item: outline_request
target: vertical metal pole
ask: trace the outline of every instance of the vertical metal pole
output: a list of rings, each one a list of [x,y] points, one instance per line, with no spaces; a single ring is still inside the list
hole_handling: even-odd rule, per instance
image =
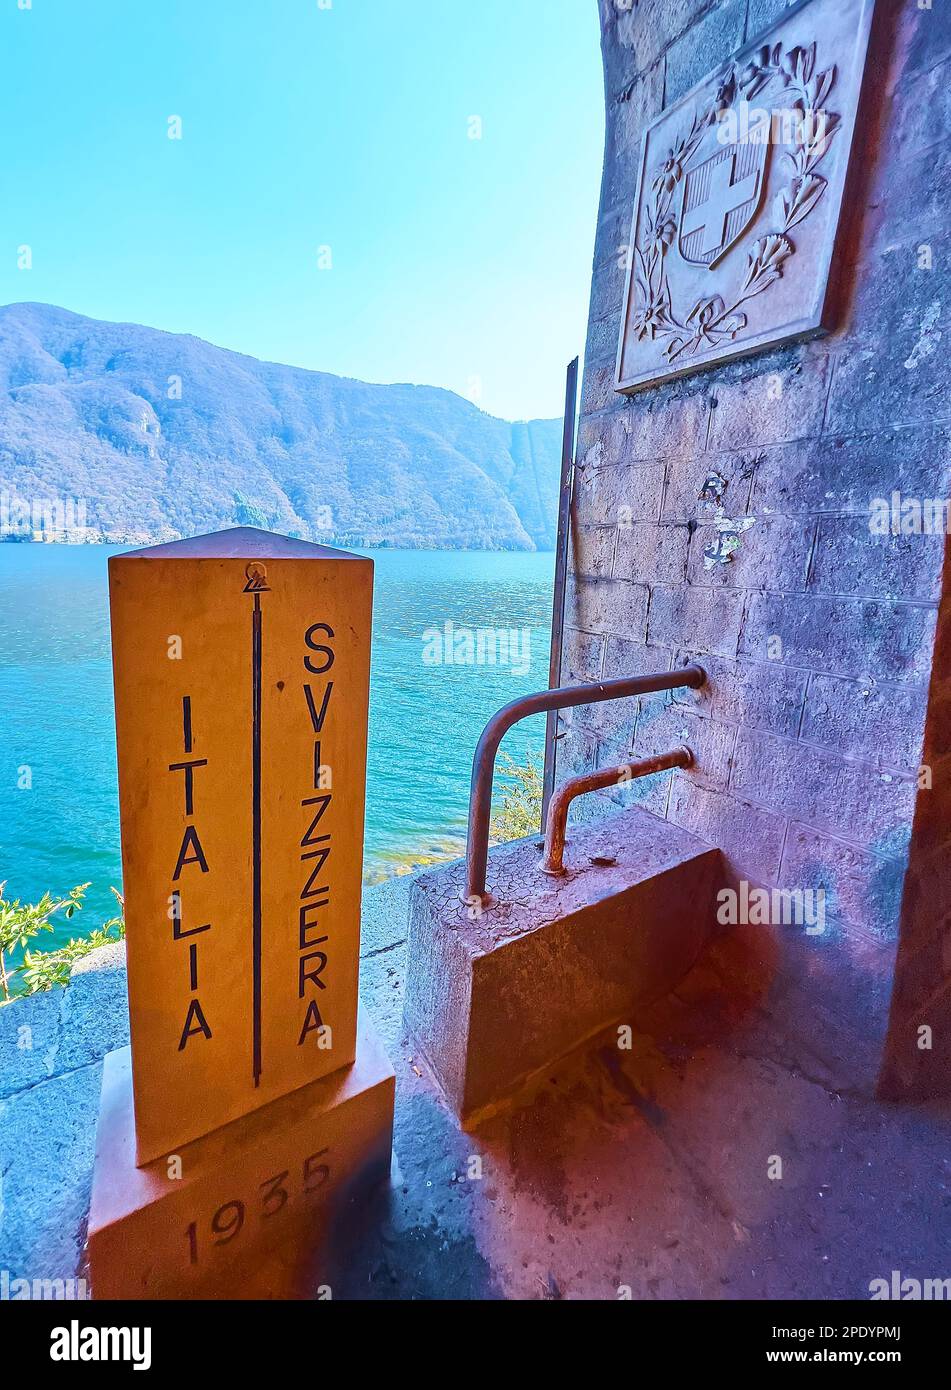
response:
[[[577,356],[567,367],[564,422],[554,582],[549,679],[549,690],[560,686],[570,530],[570,515],[573,484],[579,360]],[[540,830],[544,832],[549,804],[554,788],[558,723],[558,710],[551,710],[547,714]]]

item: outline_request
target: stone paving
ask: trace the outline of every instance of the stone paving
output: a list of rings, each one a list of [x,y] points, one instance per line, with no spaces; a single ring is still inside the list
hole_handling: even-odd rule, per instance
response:
[[[947,1237],[951,1215],[951,1112],[932,1106],[888,1106],[836,1085],[814,1045],[816,1031],[833,1025],[791,991],[773,996],[774,983],[742,928],[717,943],[670,1000],[641,1017],[631,1051],[619,1051],[613,1033],[552,1070],[536,1090],[468,1135],[460,1130],[401,1028],[408,880],[397,879],[366,892],[361,988],[397,1070],[397,1099],[394,1177],[391,1189],[353,1219],[346,1244],[321,1269],[299,1270],[274,1257],[238,1296],[309,1297],[329,1283],[335,1297],[380,1299],[867,1298],[874,1278],[947,1276]],[[0,1172],[0,1267],[14,1277],[71,1277],[79,1267],[91,1171],[102,1052],[125,1042],[122,951],[109,950],[85,961],[68,988],[0,1009]]]

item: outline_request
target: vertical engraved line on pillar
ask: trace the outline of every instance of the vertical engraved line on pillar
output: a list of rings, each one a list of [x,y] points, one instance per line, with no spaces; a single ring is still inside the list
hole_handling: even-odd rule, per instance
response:
[[[262,832],[261,824],[262,758],[262,679],[263,617],[260,594],[269,591],[265,566],[254,560],[245,567],[247,581],[242,592],[253,594],[251,659],[252,675],[252,718],[251,723],[252,751],[252,922],[252,1069],[254,1087],[259,1086],[262,1069]]]
[[[262,700],[262,615],[260,595],[255,592],[252,619],[252,986],[253,1004],[252,1041],[254,1086],[259,1086],[262,1069],[261,1011],[262,1005],[262,982],[261,959],[262,949],[261,776]]]

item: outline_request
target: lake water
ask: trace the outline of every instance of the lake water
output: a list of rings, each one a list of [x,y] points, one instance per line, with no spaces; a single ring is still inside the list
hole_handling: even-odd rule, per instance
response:
[[[368,772],[365,873],[371,881],[410,865],[463,852],[472,754],[485,722],[499,707],[518,695],[547,686],[553,554],[395,551],[370,551],[376,567]],[[6,895],[32,901],[48,890],[61,895],[74,884],[91,880],[85,909],[67,930],[39,937],[37,947],[45,950],[115,914],[110,887],[121,883],[106,562],[115,546],[0,545],[0,707],[3,717],[0,765],[0,880],[7,879]],[[434,628],[443,634],[451,622],[458,643],[460,629],[489,628],[519,633],[509,664],[434,664],[440,646],[423,635]],[[543,748],[544,717],[536,717],[511,731],[502,747],[519,761]]]

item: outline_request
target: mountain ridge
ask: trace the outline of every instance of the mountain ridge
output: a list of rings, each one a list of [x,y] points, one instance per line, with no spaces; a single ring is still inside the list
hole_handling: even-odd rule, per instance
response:
[[[146,544],[238,525],[256,525],[326,543],[414,548],[549,549],[554,545],[561,441],[561,421],[500,421],[445,388],[397,383],[388,386],[265,361],[188,336],[130,323],[107,323],[51,305],[18,303],[0,307],[0,489],[8,498],[77,500],[85,509],[86,539]]]

